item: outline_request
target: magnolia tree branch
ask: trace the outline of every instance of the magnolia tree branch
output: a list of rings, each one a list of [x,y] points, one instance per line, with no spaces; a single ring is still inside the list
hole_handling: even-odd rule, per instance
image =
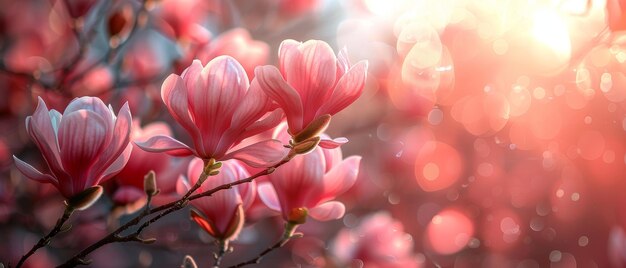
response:
[[[282,247],[289,242],[290,238],[297,238],[302,236],[302,233],[294,234],[297,224],[290,223],[286,223],[284,232],[280,240],[274,244],[263,251],[256,257],[247,261],[228,267],[231,268],[235,268],[242,267],[248,265],[256,264],[260,263],[263,257],[268,254],[274,250]]]
[[[51,239],[55,236],[60,232],[61,232],[64,224],[70,217],[74,210],[71,206],[67,205],[65,209],[63,215],[57,221],[55,225],[51,231],[43,237],[24,255],[21,258],[15,267],[17,268],[21,267],[29,257],[35,253],[38,249],[43,247],[49,244]]]
[[[193,194],[201,185],[212,172],[211,168],[207,168],[207,163],[198,181],[185,195],[178,200],[150,209],[145,210],[125,224],[119,227],[100,240],[89,246],[58,267],[74,267],[80,265],[88,265],[90,262],[84,259],[87,255],[105,245],[118,242],[132,242],[134,241],[146,243],[151,243],[155,241],[154,239],[143,239],[139,237],[142,231],[150,225],[165,216],[171,213],[179,210],[187,206],[188,202],[203,197],[210,196],[222,190],[229,189],[237,185],[250,182],[259,177],[270,174],[277,168],[288,162],[293,157],[286,157],[278,163],[247,178],[230,183],[224,184],[202,193],[197,194]],[[135,231],[127,235],[120,235],[130,227],[140,225]],[[161,212],[145,222],[141,223],[143,219],[158,212]]]

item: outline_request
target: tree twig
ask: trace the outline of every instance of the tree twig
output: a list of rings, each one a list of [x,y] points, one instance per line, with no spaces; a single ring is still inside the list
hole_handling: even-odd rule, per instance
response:
[[[263,251],[256,257],[247,261],[228,267],[231,268],[235,268],[242,267],[247,265],[256,264],[260,263],[263,257],[268,254],[274,250],[282,247],[289,242],[290,239],[296,237],[301,237],[301,234],[294,235],[294,232],[298,225],[290,222],[285,224],[285,229],[281,239],[274,244]]]
[[[24,255],[21,258],[15,267],[17,268],[21,267],[29,257],[35,253],[38,249],[43,247],[49,244],[52,238],[58,234],[61,231],[64,224],[70,217],[74,210],[71,206],[66,206],[63,215],[57,221],[55,225],[51,231],[43,237]]]

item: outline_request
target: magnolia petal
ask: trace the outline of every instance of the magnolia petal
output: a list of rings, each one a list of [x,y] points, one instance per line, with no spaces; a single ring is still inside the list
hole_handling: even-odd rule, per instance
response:
[[[315,40],[310,40],[298,46],[297,51],[286,54],[287,58],[284,60],[285,68],[283,69],[285,80],[299,93],[303,107],[303,114],[304,122],[309,122],[314,119],[317,111],[328,99],[333,94],[332,90],[336,82],[337,59],[332,49],[326,42]]]
[[[189,94],[189,101],[195,122],[202,135],[204,149],[202,153],[206,156],[213,156],[225,131],[230,127],[232,118],[236,110],[240,105],[245,94],[249,87],[249,82],[245,71],[239,62],[229,56],[218,56],[210,61],[202,70],[195,88]]]
[[[330,140],[331,139],[322,139],[319,144],[320,147],[327,149],[332,149],[337,148],[342,145],[348,142],[348,139],[344,137],[341,137]]]
[[[188,95],[190,95],[189,90],[195,87],[194,83],[196,83],[201,72],[203,68],[201,61],[197,59],[193,60],[191,65],[184,70],[180,77],[184,80]]]
[[[282,108],[286,114],[289,126],[292,131],[296,132],[300,131],[302,127],[303,111],[302,103],[300,97],[296,91],[285,81],[276,67],[272,66],[260,66],[255,69],[255,80],[257,80],[262,90]]]
[[[317,206],[309,210],[309,216],[319,221],[326,221],[338,219],[342,217],[345,213],[345,206],[341,202],[335,201],[330,201]]]
[[[126,165],[128,162],[130,158],[133,147],[132,144],[129,143],[124,150],[103,173],[102,176],[99,181],[93,182],[94,185],[97,184],[104,182],[120,172]]]
[[[264,183],[260,183],[257,187],[258,195],[262,202],[269,208],[275,211],[281,211],[281,208],[277,194],[271,183],[267,182],[262,182]]]
[[[39,171],[27,163],[21,160],[14,156],[13,157],[14,161],[17,168],[23,175],[33,180],[37,181],[41,183],[50,183],[54,185],[58,184],[57,180],[53,177],[47,174],[44,174]]]
[[[113,128],[114,116],[109,108],[104,103],[100,98],[94,97],[84,96],[72,100],[65,109],[63,115],[67,115],[74,112],[81,110],[88,110],[93,112],[101,116],[105,120],[107,132]]]
[[[110,166],[119,159],[119,156],[126,151],[129,151],[125,161],[116,165],[113,169],[120,168],[115,173],[119,172],[127,162],[130,154],[130,149],[127,148],[132,145],[129,143],[131,138],[130,133],[131,135],[132,118],[128,103],[126,102],[119,111],[113,130],[109,135],[112,135],[111,142],[107,145],[99,159],[97,165],[104,174],[105,177],[113,172],[109,173]]]
[[[245,215],[244,210],[241,204],[239,204],[236,208],[232,218],[229,222],[226,229],[224,231],[223,239],[232,240],[236,239],[238,236],[243,226],[245,220],[244,215]]]
[[[181,196],[187,193],[191,188],[187,180],[184,176],[180,175],[178,178],[178,180],[176,182],[176,193]]]
[[[281,72],[284,77],[286,68],[286,62],[284,61],[290,57],[289,54],[293,53],[297,53],[298,47],[298,46],[302,44],[302,43],[291,39],[287,39],[287,40],[282,41],[279,48],[279,65]]]
[[[143,150],[149,152],[164,152],[170,155],[177,156],[188,156],[196,154],[191,148],[177,140],[168,136],[162,135],[157,135],[144,142],[135,142],[135,144]]]
[[[276,164],[282,160],[287,155],[288,151],[279,140],[266,140],[242,148],[238,150],[231,152],[224,156],[224,159],[230,159],[234,158],[243,162],[250,166],[259,168],[264,167],[268,167]]]
[[[26,118],[26,125],[27,131],[41,152],[52,173],[58,176],[66,176],[61,164],[57,135],[58,131],[58,126],[61,116],[56,110],[48,110],[44,101],[39,97],[38,99],[39,103],[33,115]]]
[[[83,190],[90,177],[98,176],[93,169],[101,167],[94,167],[94,164],[98,162],[106,146],[106,125],[105,120],[101,116],[90,110],[80,110],[64,115],[60,123],[58,133],[62,164],[65,171],[71,175],[73,182],[74,191]]]
[[[242,102],[238,106],[231,121],[231,128],[243,129],[253,123],[257,120],[267,112],[270,104],[270,100],[260,87],[258,81],[253,80],[252,84],[244,97]]]
[[[317,113],[317,115],[329,114],[333,115],[342,110],[355,101],[361,95],[364,88],[367,76],[368,63],[365,61],[360,61],[351,68],[337,83],[333,92],[328,101],[323,104]]]
[[[334,166],[329,172],[325,174],[323,179],[324,191],[322,199],[320,202],[333,199],[339,195],[345,192],[353,186],[358,176],[361,158],[360,156],[352,156],[347,158],[339,164]]]
[[[242,139],[253,136],[271,129],[279,124],[282,120],[284,114],[281,109],[276,109],[265,116],[264,118],[249,125],[245,130],[238,138]]]
[[[195,158],[190,161],[190,162],[187,168],[187,176],[188,180],[184,180],[189,186],[194,185],[195,185],[201,175],[203,171],[204,165],[204,161],[199,158]],[[184,190],[183,194],[191,188],[189,187],[188,187]]]
[[[348,57],[347,52],[347,48],[343,47],[339,52],[337,56],[337,77],[340,77],[346,73],[350,68],[351,64]]]
[[[213,237],[217,237],[221,236],[218,232],[214,225],[212,223],[202,216],[196,211],[192,209],[191,212],[191,218],[203,229],[210,235]]]
[[[169,112],[176,121],[190,134],[197,146],[202,145],[199,131],[189,114],[188,95],[185,83],[182,78],[174,74],[172,74],[166,78],[161,88],[161,96]]]

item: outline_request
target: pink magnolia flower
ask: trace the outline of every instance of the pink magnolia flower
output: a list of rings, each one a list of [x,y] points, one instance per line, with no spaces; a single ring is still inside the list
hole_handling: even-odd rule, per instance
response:
[[[120,110],[117,117],[114,113],[112,107],[108,107],[97,97],[80,97],[70,102],[62,115],[56,110],[48,110],[44,101],[40,97],[37,108],[33,115],[26,118],[27,131],[40,150],[49,168],[49,172],[43,173],[14,156],[16,166],[25,176],[39,182],[53,184],[65,198],[70,199],[86,189],[99,184],[117,174],[126,164],[133,147],[129,144],[131,127],[131,116],[127,103]]]
[[[305,220],[301,217],[308,215],[318,220],[323,221],[341,218],[345,211],[345,206],[340,202],[331,200],[349,189],[356,182],[361,156],[352,156],[342,161],[341,148],[329,149],[324,149],[317,147],[310,153],[303,155],[297,156],[267,176],[270,182],[259,184],[258,190],[260,198],[270,209],[281,212],[285,221],[300,224]]]
[[[215,1],[185,0],[163,0],[160,4],[156,13],[155,20],[156,25],[163,33],[172,38],[177,39],[185,39],[189,41],[204,43],[210,38],[210,34],[201,26],[208,10],[215,9]]]
[[[153,197],[153,204],[163,203],[167,201],[171,201],[178,197],[176,193],[176,185],[180,175],[186,171],[189,161],[188,159],[175,158],[166,154],[148,152],[134,148],[126,166],[114,177],[116,188],[112,197],[115,203],[122,205],[129,205],[134,208],[139,208],[144,205],[146,198],[146,194],[144,190],[144,176],[151,170],[155,172],[159,194]],[[168,125],[163,122],[155,122],[147,125],[142,128],[138,121],[134,121],[134,126],[131,133],[131,141],[144,141],[155,135],[171,135],[171,131]]]
[[[413,248],[413,240],[410,235],[404,232],[402,223],[393,219],[388,213],[380,212],[364,218],[358,227],[351,229],[342,229],[338,234],[331,246],[331,250],[341,263],[340,266],[348,266],[353,260],[361,260],[365,267],[421,267],[421,264],[412,252]]]
[[[312,40],[302,43],[292,40],[286,40],[281,43],[279,50],[280,72],[275,66],[266,66],[258,67],[255,71],[255,79],[266,94],[281,106],[285,112],[289,127],[289,131],[292,135],[296,135],[305,129],[315,120],[324,115],[333,115],[345,108],[357,99],[361,94],[365,84],[368,66],[366,61],[361,61],[354,65],[350,64],[345,50],[340,51],[338,55],[334,55],[333,51],[328,44],[322,41]]]
[[[245,70],[249,78],[254,78],[254,68],[267,63],[269,52],[269,46],[264,42],[252,39],[249,32],[243,28],[236,28],[221,34],[215,39],[210,42],[207,49],[203,50],[198,57],[204,62],[206,62],[220,55],[227,55],[231,56],[240,62]]]
[[[285,155],[285,151],[280,141],[274,140],[263,141],[238,149],[230,150],[244,139],[274,127],[280,121],[282,114],[280,110],[276,109],[267,115],[273,107],[271,102],[255,82],[250,86],[245,72],[240,64],[230,56],[221,56],[211,60],[204,68],[197,59],[179,76],[175,74],[170,75],[164,82],[162,88],[162,97],[170,113],[186,130],[191,136],[194,143],[192,148],[168,136],[162,135],[155,136],[143,143],[137,143],[140,148],[152,152],[165,152],[172,155],[185,156],[194,155],[205,160],[213,158],[218,161],[230,159],[238,159],[253,167],[269,166],[281,160]]]
[[[199,198],[190,202],[200,213],[192,211],[192,219],[209,234],[219,240],[224,241],[232,240],[236,238],[243,225],[245,212],[252,204],[255,198],[256,185],[254,181],[237,185],[230,189],[219,191],[208,197]],[[249,175],[242,164],[236,160],[228,160],[223,162],[222,166],[219,174],[210,177],[202,184],[197,193],[201,193],[207,191],[224,184],[247,178]],[[204,165],[202,160],[195,158],[189,165],[188,173],[189,183],[185,183],[181,192],[186,192],[190,185],[194,185],[202,172]]]

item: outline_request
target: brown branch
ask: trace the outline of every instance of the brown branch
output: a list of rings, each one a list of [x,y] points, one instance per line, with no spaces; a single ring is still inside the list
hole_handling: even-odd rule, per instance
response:
[[[300,237],[303,235],[301,234],[293,234],[298,225],[290,222],[285,224],[285,229],[281,239],[274,244],[263,251],[256,257],[247,261],[228,267],[231,268],[235,268],[242,267],[247,265],[256,264],[260,263],[263,257],[268,254],[274,250],[282,247],[289,242],[290,239]]]
[[[21,267],[29,257],[35,253],[38,249],[43,247],[49,244],[52,238],[58,234],[61,231],[64,224],[70,217],[74,210],[71,206],[66,206],[63,214],[60,219],[58,219],[55,225],[51,231],[43,237],[24,255],[21,258],[15,267],[17,268]]]

